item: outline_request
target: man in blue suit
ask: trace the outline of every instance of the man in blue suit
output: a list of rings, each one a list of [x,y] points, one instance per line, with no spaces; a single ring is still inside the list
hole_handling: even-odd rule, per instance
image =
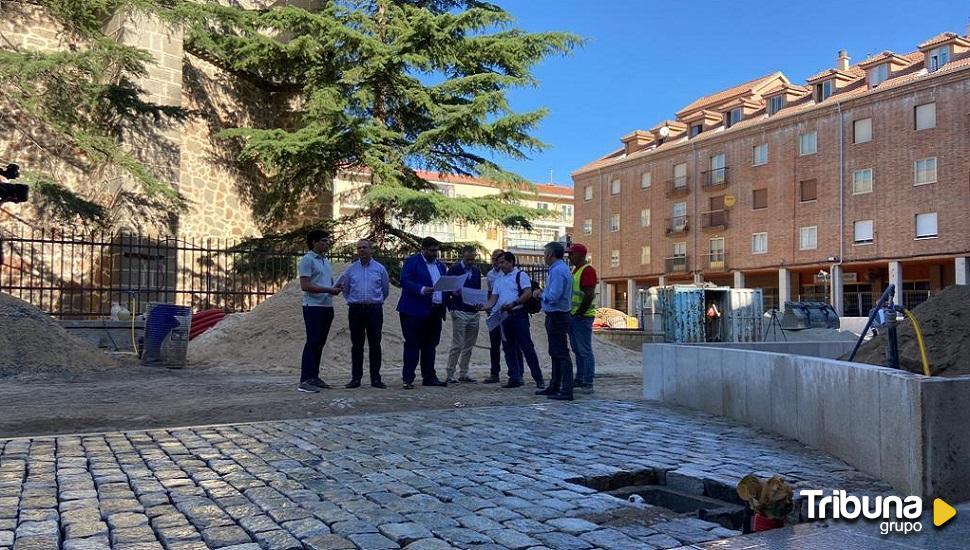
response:
[[[445,318],[445,306],[442,292],[433,291],[433,287],[440,277],[446,274],[445,265],[437,259],[441,244],[431,236],[423,239],[421,252],[407,258],[402,267],[401,278],[402,294],[397,307],[400,316],[402,331],[404,337],[403,374],[404,389],[413,389],[416,369],[420,362],[423,386],[447,386],[445,382],[439,380],[435,371],[435,351],[440,339],[442,323]]]

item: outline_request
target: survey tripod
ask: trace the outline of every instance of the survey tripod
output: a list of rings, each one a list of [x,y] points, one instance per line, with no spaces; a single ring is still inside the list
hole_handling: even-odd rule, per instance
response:
[[[930,370],[921,329],[916,319],[909,310],[900,305],[892,303],[895,293],[895,284],[890,284],[880,297],[875,306],[870,312],[867,322],[856,343],[849,357],[848,361],[853,361],[856,354],[870,328],[874,325],[886,329],[887,340],[886,349],[886,365],[890,368],[899,369],[899,355],[897,331],[898,323],[897,313],[901,313],[912,322],[920,352],[923,372],[925,376],[930,376]]]

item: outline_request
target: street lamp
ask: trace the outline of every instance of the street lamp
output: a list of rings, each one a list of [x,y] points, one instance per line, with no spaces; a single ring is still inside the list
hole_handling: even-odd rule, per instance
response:
[[[831,277],[830,274],[823,269],[818,272],[817,276],[823,283],[824,292],[826,301],[831,302],[829,295],[829,288],[828,283]]]

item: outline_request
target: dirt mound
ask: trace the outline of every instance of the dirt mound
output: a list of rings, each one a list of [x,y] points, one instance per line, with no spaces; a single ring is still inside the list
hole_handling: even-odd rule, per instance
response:
[[[249,312],[232,316],[190,343],[189,360],[192,364],[238,371],[261,372],[298,372],[305,336],[301,310],[302,295],[298,281],[291,281],[279,292]],[[335,298],[335,317],[321,363],[321,377],[327,381],[350,377],[350,340],[346,302],[342,296]],[[395,309],[402,291],[393,285],[384,307],[383,344],[383,371],[390,380],[398,372],[402,363],[403,341],[398,314]],[[640,354],[594,338],[594,349],[598,369],[613,364],[639,363]],[[478,339],[471,359],[472,375],[478,377],[487,376],[489,361],[489,337],[482,319]],[[544,328],[544,317],[540,314],[532,317],[532,336],[544,370],[549,371],[548,344]],[[436,362],[439,376],[444,378],[452,335],[450,318],[443,326]]]
[[[912,310],[912,314],[916,317],[922,330],[932,374],[948,376],[966,375],[970,373],[970,286],[950,286]],[[922,373],[922,363],[915,333],[911,321],[901,321],[897,332],[901,367],[911,372]],[[882,366],[885,362],[886,334],[881,331],[879,335],[863,345],[855,357],[856,361]]]
[[[118,363],[109,356],[70,334],[49,316],[29,303],[4,293],[0,293],[0,377],[48,375],[59,375],[95,371],[119,367]]]

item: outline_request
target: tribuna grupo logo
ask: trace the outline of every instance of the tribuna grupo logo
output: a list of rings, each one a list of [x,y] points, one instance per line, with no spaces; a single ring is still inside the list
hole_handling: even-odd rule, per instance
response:
[[[800,490],[800,496],[808,499],[808,519],[836,519],[855,520],[860,518],[879,521],[879,531],[883,536],[892,533],[907,534],[920,532],[924,526],[920,520],[923,513],[923,499],[917,496],[850,496],[843,490],[834,490],[827,496],[823,490]],[[956,515],[956,510],[938,497],[933,503],[933,522],[936,527],[940,527]]]

